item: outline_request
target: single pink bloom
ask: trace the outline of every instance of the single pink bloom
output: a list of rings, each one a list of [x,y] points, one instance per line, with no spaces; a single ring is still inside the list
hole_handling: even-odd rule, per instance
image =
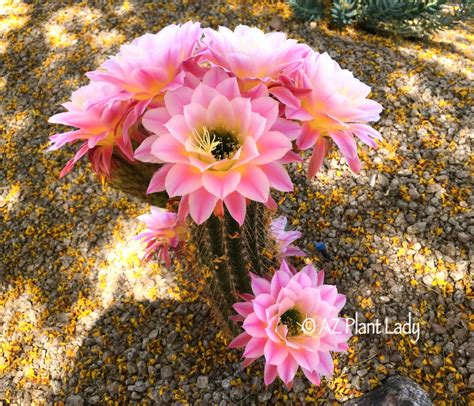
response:
[[[50,123],[62,124],[79,128],[77,130],[56,134],[50,137],[52,144],[49,150],[56,150],[68,143],[83,142],[75,156],[69,161],[61,172],[61,177],[67,174],[81,157],[87,153],[96,173],[103,176],[110,176],[111,157],[115,146],[127,160],[134,161],[131,138],[140,139],[144,137],[135,129],[131,129],[145,109],[147,102],[130,101],[128,95],[118,87],[109,83],[93,82],[88,85],[80,88],[72,94],[71,101],[63,104],[68,111],[54,115],[49,119]]]
[[[179,220],[177,215],[164,209],[151,206],[151,213],[139,216],[138,219],[142,221],[147,225],[147,229],[135,237],[136,240],[140,240],[146,243],[144,260],[147,261],[157,252],[159,259],[163,259],[168,267],[171,263],[169,252],[170,248],[177,250],[181,244],[185,228]]]
[[[255,360],[263,356],[265,361],[264,380],[266,385],[271,384],[278,375],[290,390],[292,382],[299,366],[307,378],[315,385],[320,385],[320,376],[331,376],[334,367],[331,352],[347,351],[348,346],[347,342],[351,335],[347,320],[338,316],[345,303],[345,296],[338,293],[335,286],[323,284],[324,274],[316,271],[312,265],[308,265],[296,273],[292,273],[284,260],[279,270],[268,280],[251,274],[253,295],[243,295],[245,301],[234,304],[234,308],[238,314],[234,320],[243,322],[242,326],[245,331],[234,339],[230,344],[230,348],[244,347],[244,366],[249,365]]]
[[[203,52],[204,58],[208,60],[213,64],[219,66],[232,73],[242,80],[255,79],[265,82],[278,79],[280,75],[290,75],[301,66],[304,57],[311,49],[306,45],[298,44],[296,40],[288,39],[284,33],[278,32],[265,33],[258,28],[239,25],[233,31],[221,26],[217,31],[209,28],[205,29],[202,41],[204,48]]]
[[[367,98],[371,88],[355,78],[350,71],[343,69],[326,53],[322,54],[312,52],[305,57],[302,71],[298,72],[295,77],[296,87],[300,87],[305,89],[312,88],[313,90],[300,97],[299,106],[291,96],[286,100],[279,99],[286,104],[286,118],[303,121],[301,134],[297,141],[298,147],[302,149],[314,148],[309,167],[309,176],[312,177],[320,169],[329,146],[327,138],[331,138],[336,144],[346,159],[352,171],[358,174],[361,165],[358,155],[356,142],[354,136],[373,148],[378,147],[374,139],[381,139],[380,134],[366,123],[373,121],[377,121],[382,108],[380,104]]]
[[[287,217],[281,216],[272,221],[270,228],[272,234],[276,241],[278,245],[279,250],[278,257],[283,258],[293,256],[306,256],[306,254],[298,247],[294,245],[290,245],[297,239],[301,238],[302,234],[300,231],[285,231],[287,223]]]
[[[273,205],[270,188],[282,191],[292,191],[292,183],[280,160],[286,157],[291,148],[292,131],[288,137],[283,132],[288,128],[293,129],[293,124],[279,117],[279,106],[277,101],[267,95],[256,98],[242,97],[237,80],[220,68],[212,68],[204,76],[201,82],[195,87],[184,86],[174,91],[167,92],[164,97],[164,106],[145,112],[142,122],[145,128],[154,134],[146,139],[135,152],[135,158],[145,162],[159,162],[166,163],[153,176],[148,189],[149,193],[166,190],[170,197],[181,196],[181,212],[188,210],[195,222],[200,224],[209,218],[214,211],[222,213],[223,203],[235,220],[242,224],[245,217],[247,199]]]
[[[101,65],[102,69],[87,73],[89,78],[95,81],[105,81],[113,84],[130,93],[137,100],[148,100],[169,89],[175,89],[183,83],[184,75],[182,68],[183,62],[192,57],[202,33],[199,23],[188,22],[183,25],[169,25],[156,34],[146,34],[121,47],[119,54],[110,58]]]

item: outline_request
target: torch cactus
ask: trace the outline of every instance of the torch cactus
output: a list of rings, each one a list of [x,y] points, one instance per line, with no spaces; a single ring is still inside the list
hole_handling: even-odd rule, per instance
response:
[[[239,330],[237,322],[242,321],[245,332],[232,342],[233,347],[245,346],[246,364],[264,354],[266,360],[265,381],[269,383],[279,376],[289,388],[299,364],[310,381],[318,385],[320,376],[332,373],[330,351],[343,351],[350,333],[343,331],[344,322],[337,316],[345,301],[333,286],[325,285],[312,266],[298,273],[288,261],[288,257],[305,254],[293,242],[302,236],[299,232],[286,230],[286,218],[272,219],[272,212],[278,210],[271,191],[288,192],[294,189],[285,165],[303,160],[298,148],[312,150],[308,174],[313,177],[320,168],[333,140],[354,172],[360,171],[356,138],[373,147],[381,136],[367,123],[378,119],[382,106],[367,98],[370,90],[326,54],[320,54],[280,33],[264,33],[256,28],[238,26],[234,31],[221,27],[217,30],[200,28],[198,23],[169,26],[157,34],[148,34],[122,47],[119,54],[106,61],[99,70],[89,73],[90,84],[73,93],[71,101],[64,104],[68,111],[51,117],[50,122],[75,126],[77,130],[53,135],[51,149],[57,149],[68,143],[82,142],[79,150],[62,171],[61,176],[68,174],[77,160],[87,154],[94,170],[102,180],[153,205],[151,213],[141,217],[148,228],[137,237],[147,245],[145,259],[152,259],[154,251],[170,267],[172,250],[182,250],[189,234],[197,256],[188,266],[203,269],[213,306],[233,334]],[[304,314],[337,325],[337,337],[317,329],[309,334],[300,329]],[[176,213],[165,211],[164,207],[177,209]]]

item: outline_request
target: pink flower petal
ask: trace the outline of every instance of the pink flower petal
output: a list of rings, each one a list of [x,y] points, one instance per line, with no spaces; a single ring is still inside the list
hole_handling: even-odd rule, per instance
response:
[[[135,151],[134,155],[135,159],[143,162],[158,163],[163,163],[163,161],[156,157],[152,152],[152,146],[158,137],[158,136],[153,135],[146,138]]]
[[[235,124],[235,117],[232,105],[228,99],[222,95],[218,94],[211,101],[207,109],[207,123],[212,123],[213,126],[218,127],[222,126],[224,128],[234,128]]]
[[[189,202],[190,214],[193,219],[197,224],[201,224],[208,219],[211,215],[216,205],[218,199],[205,190],[202,186],[201,188],[195,191],[189,195]]]
[[[231,104],[235,115],[238,119],[236,123],[238,125],[240,134],[247,134],[249,128],[252,110],[251,103],[249,99],[238,97],[231,100]]]
[[[284,164],[292,163],[297,162],[304,162],[303,158],[297,153],[293,151],[289,150],[281,159],[278,160],[279,163]]]
[[[50,141],[53,143],[49,148],[48,146],[48,150],[56,150],[60,148],[67,143],[73,142],[77,140],[82,138],[84,134],[79,130],[74,130],[76,131],[72,131],[63,133],[56,134],[50,137]]]
[[[236,153],[232,159],[237,160],[233,166],[236,169],[250,162],[260,154],[258,149],[256,143],[252,137],[246,137],[244,143]]]
[[[148,184],[147,194],[158,192],[165,190],[165,180],[168,173],[172,166],[173,165],[167,164],[166,164],[157,171],[155,172],[150,181],[149,186]]]
[[[271,365],[267,363],[266,362],[264,369],[264,382],[266,386],[270,385],[275,379],[278,373],[277,367],[275,365]]]
[[[180,202],[178,210],[178,220],[183,223],[186,221],[186,218],[189,213],[189,196],[183,196],[180,201]]]
[[[289,348],[289,352],[299,365],[304,369],[312,370],[317,366],[319,358],[318,357],[317,352],[313,353],[302,348],[296,349]]]
[[[287,274],[290,277],[288,278],[292,278],[294,276],[292,271],[290,269],[286,260],[283,260],[281,263],[279,271],[280,271]],[[286,224],[286,218],[284,218],[285,220],[285,226]]]
[[[194,129],[199,132],[206,124],[206,118],[207,110],[201,105],[196,103],[192,103],[187,105],[183,107],[185,121],[190,132]]]
[[[231,215],[239,224],[239,225],[243,225],[245,219],[246,209],[246,199],[241,195],[237,192],[233,192],[228,195],[224,200],[224,202]]]
[[[290,280],[290,277],[288,273],[284,271],[276,271],[272,278],[271,285],[271,294],[273,297],[277,297],[280,292],[281,289],[287,285]]]
[[[231,100],[235,98],[240,97],[240,92],[238,84],[236,78],[230,77],[223,80],[217,85],[216,89],[219,93],[223,95],[229,100]]]
[[[251,313],[253,312],[253,306],[251,302],[238,302],[233,305],[234,310],[239,314],[245,317],[246,317]]]
[[[207,108],[212,99],[218,94],[217,90],[215,88],[208,86],[204,84],[200,84],[195,90],[192,97],[191,101],[193,104],[197,104],[202,106],[205,108]]]
[[[310,287],[311,283],[309,279],[306,275],[302,274],[302,279],[306,278],[308,281],[298,281],[297,282],[295,278],[296,285],[301,289],[304,283],[307,287],[302,289],[298,296],[296,300],[296,306],[307,314],[313,314],[315,310],[316,305],[314,289]]]
[[[304,123],[302,126],[302,130],[300,135],[296,143],[299,149],[305,150],[311,148],[315,143],[320,136],[321,136],[320,131],[313,129],[308,123]]]
[[[256,337],[252,337],[247,344],[244,352],[243,356],[247,358],[257,358],[263,355],[266,339],[264,338]]]
[[[228,347],[231,348],[239,348],[247,345],[251,338],[252,337],[245,332],[239,335],[232,340]]]
[[[335,299],[334,305],[338,311],[342,310],[346,302],[346,296],[341,294],[338,294],[336,300]]]
[[[165,129],[179,142],[184,145],[189,136],[192,134],[192,131],[185,120],[183,115],[176,115],[167,121],[164,125]]]
[[[288,355],[288,350],[284,345],[280,343],[276,343],[271,340],[267,340],[265,344],[264,350],[264,354],[266,363],[273,365],[279,365],[285,360]]]
[[[357,155],[356,156],[355,158],[347,158],[346,156],[346,159],[350,168],[352,172],[356,173],[356,174],[360,172],[361,168],[361,163]]]
[[[211,171],[207,171],[202,174],[202,184],[206,189],[210,193],[220,199],[225,199],[230,193],[234,192],[241,179],[241,173],[232,171],[229,172]]]
[[[270,293],[270,282],[267,280],[263,278],[259,277],[252,273],[250,273],[251,283],[252,290],[255,295],[259,295],[265,293]]]
[[[301,108],[299,109],[294,109],[288,106],[285,111],[286,115],[286,118],[293,120],[306,121],[310,121],[314,119],[313,115],[305,110]]]
[[[187,153],[183,145],[174,137],[170,134],[165,134],[160,136],[159,136],[153,144],[151,149],[151,153],[164,162],[188,164]]]
[[[242,362],[242,366],[245,368],[251,365],[258,357],[256,358],[247,358]]]
[[[141,88],[142,89],[153,89],[152,92],[157,93],[160,87],[165,87],[163,86],[167,81],[167,73],[165,69],[158,67],[145,67],[143,68],[137,68],[130,72],[130,78],[132,83],[134,83],[135,91],[139,92]]]
[[[247,131],[247,135],[252,137],[255,141],[258,141],[260,137],[264,134],[265,134],[265,130],[266,120],[262,118],[259,114],[255,113],[252,112],[250,115],[250,119]]]
[[[337,297],[337,289],[335,286],[329,285],[324,285],[319,288],[321,299],[332,304],[333,303],[334,303]]]
[[[302,270],[293,276],[294,280],[299,282],[303,288],[310,287],[314,287],[318,286],[317,283],[318,274],[317,272],[312,265],[313,264],[308,264],[310,265],[305,266]]]
[[[266,124],[265,128],[267,131],[271,129],[277,119],[279,111],[278,110],[278,103],[273,99],[269,97],[260,97],[252,100],[252,111],[256,112],[266,119]]]
[[[142,118],[142,123],[145,128],[149,131],[155,134],[160,135],[166,133],[166,129],[164,125],[170,118],[168,111],[164,108],[154,108],[156,109],[151,109],[145,112]]]
[[[75,163],[86,154],[89,150],[87,143],[84,143],[76,153],[74,157],[70,160],[67,163],[60,173],[60,177],[62,178],[63,177],[71,171]]]
[[[270,186],[280,191],[289,192],[293,190],[293,185],[291,180],[287,172],[281,164],[277,162],[273,162],[265,165],[261,167],[270,182]]]
[[[318,373],[319,372],[307,370],[303,368],[302,369],[304,374],[310,382],[317,386],[321,385],[320,384],[320,377]]]
[[[348,133],[340,131],[336,131],[334,132],[330,132],[329,135],[331,138],[337,145],[346,159],[353,159],[357,157],[357,146],[355,141],[353,137]]]
[[[314,146],[312,155],[310,159],[308,174],[309,178],[314,177],[321,167],[323,163],[324,159],[327,154],[328,150],[328,146],[327,141],[324,137],[320,135],[317,140]]]
[[[165,93],[164,100],[165,104],[170,116],[183,115],[183,106],[189,104],[193,93],[193,89],[186,87],[182,87],[174,91],[170,91]]]
[[[271,129],[271,130],[280,132],[284,134],[288,139],[293,140],[297,139],[301,133],[301,126],[296,122],[295,122],[278,117],[275,122]]]
[[[276,211],[278,207],[278,206],[274,200],[270,194],[268,200],[264,203],[267,208],[272,211]]]
[[[325,352],[319,351],[318,353],[320,361],[319,365],[318,366],[318,371],[321,375],[328,376],[332,375],[334,370],[334,366],[332,358],[330,353],[329,352]]]
[[[275,303],[275,299],[269,294],[265,294],[265,293],[257,296],[253,301],[253,310],[258,318],[263,322],[267,322],[266,314],[265,310],[271,305]]]
[[[242,169],[241,176],[241,180],[237,188],[237,191],[244,196],[252,200],[260,202],[266,202],[269,196],[270,188],[269,180],[263,171],[259,167],[255,166],[248,165]]]
[[[250,313],[246,318],[242,326],[248,334],[249,334],[254,337],[266,337],[265,330],[265,324],[254,314],[256,313]]]
[[[278,373],[283,382],[287,385],[291,384],[297,371],[298,367],[298,365],[296,361],[292,356],[288,356],[285,360],[285,361],[278,365],[277,364]]]
[[[298,98],[294,96],[292,92],[288,89],[282,86],[276,86],[278,87],[273,87],[269,89],[269,92],[274,96],[281,102],[286,105],[294,109],[298,109],[300,106],[300,102]]]
[[[258,148],[260,152],[260,156],[253,160],[253,163],[258,164],[264,164],[272,162],[277,160],[283,157],[287,152],[291,150],[292,145],[290,140],[281,133],[273,131],[267,132],[258,139],[257,144]]]
[[[382,137],[380,133],[376,130],[370,126],[365,124],[351,124],[351,130],[357,133],[362,133],[369,134],[367,135],[378,140],[382,140]]]
[[[224,70],[220,68],[215,67],[210,69],[209,69],[204,76],[202,80],[203,83],[213,88],[217,88],[219,84],[229,78],[229,77]]]
[[[166,191],[170,197],[186,195],[195,191],[201,187],[201,172],[196,168],[190,165],[176,164],[169,170],[165,180]]]

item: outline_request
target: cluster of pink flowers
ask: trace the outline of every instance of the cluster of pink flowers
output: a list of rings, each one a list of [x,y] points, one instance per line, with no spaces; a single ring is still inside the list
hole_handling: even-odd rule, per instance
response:
[[[81,142],[80,148],[60,174],[67,174],[78,159],[87,153],[95,171],[103,177],[110,176],[114,153],[130,161],[136,160],[162,164],[149,185],[148,193],[166,190],[169,196],[181,198],[181,210],[199,224],[208,219],[212,213],[223,214],[224,205],[235,219],[242,225],[249,200],[260,202],[272,208],[276,207],[269,190],[292,191],[292,184],[284,165],[302,159],[296,151],[313,148],[308,175],[313,176],[321,166],[332,139],[339,148],[353,171],[358,172],[360,168],[355,137],[375,148],[375,139],[381,136],[366,123],[378,120],[381,106],[367,97],[371,89],[325,54],[320,54],[279,32],[265,33],[258,29],[240,25],[233,31],[223,27],[217,30],[200,28],[199,23],[189,22],[183,25],[171,25],[156,34],[147,34],[122,47],[119,54],[108,59],[99,70],[88,73],[90,84],[74,92],[70,102],[63,104],[68,111],[51,117],[50,122],[74,126],[76,130],[51,136],[53,150],[67,143]]]
[[[116,155],[130,162],[137,161],[161,165],[148,184],[148,193],[165,191],[170,197],[179,198],[179,215],[157,208],[141,217],[148,229],[136,237],[146,243],[146,260],[155,252],[170,265],[169,250],[178,248],[187,215],[200,225],[213,214],[221,217],[226,209],[241,226],[244,222],[249,201],[259,202],[274,210],[277,206],[270,194],[272,189],[284,192],[292,191],[293,185],[284,165],[302,160],[301,150],[312,149],[308,172],[311,177],[319,170],[333,142],[341,152],[353,173],[360,170],[356,139],[374,148],[381,135],[367,123],[380,119],[381,105],[367,98],[371,89],[339,66],[327,53],[321,54],[279,32],[265,33],[258,29],[240,25],[233,31],[223,27],[202,29],[199,23],[188,22],[182,25],[170,25],[156,34],[147,34],[120,48],[120,52],[103,63],[99,70],[87,74],[91,82],[72,94],[71,101],[64,104],[67,111],[51,117],[50,122],[72,126],[75,130],[53,135],[51,149],[57,149],[68,143],[80,143],[79,149],[60,174],[65,176],[80,158],[87,154],[95,173],[104,178],[111,177]],[[323,284],[323,275],[309,265],[298,272],[284,261],[286,257],[305,254],[293,242],[302,236],[298,231],[285,231],[286,219],[281,216],[272,223],[271,231],[279,247],[282,266],[270,280],[252,275],[252,294],[244,294],[245,301],[234,306],[245,331],[232,342],[231,347],[245,346],[245,365],[263,356],[265,360],[265,383],[269,384],[278,376],[290,387],[299,365],[309,381],[319,385],[321,375],[331,375],[333,367],[330,351],[345,351],[350,333],[344,320],[337,316],[346,299],[332,286]]]

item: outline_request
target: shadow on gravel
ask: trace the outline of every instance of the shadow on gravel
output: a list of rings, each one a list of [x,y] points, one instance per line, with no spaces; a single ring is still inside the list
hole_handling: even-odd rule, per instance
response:
[[[63,401],[69,397],[79,396],[89,404],[101,404],[108,400],[114,400],[120,403],[147,400],[160,404],[179,399],[180,389],[183,396],[180,400],[187,399],[192,405],[200,398],[199,389],[208,389],[212,393],[213,381],[232,369],[232,363],[225,360],[232,360],[232,355],[226,347],[219,329],[211,318],[208,306],[199,301],[187,303],[171,299],[164,299],[156,301],[126,302],[119,303],[107,310],[91,329],[77,353],[72,370],[65,377],[62,388],[63,395],[50,400]],[[196,378],[200,375],[208,376],[208,384],[196,386]]]
[[[26,291],[38,299],[44,309],[38,323],[59,330],[65,325],[64,316],[81,298],[88,297],[95,284],[93,268],[95,261],[101,259],[95,254],[112,240],[112,230],[123,210],[113,204],[118,195],[104,192],[98,182],[82,162],[65,178],[59,180],[59,172],[78,146],[68,147],[65,151],[44,152],[49,136],[56,132],[64,131],[66,127],[47,124],[48,117],[64,109],[60,105],[78,84],[71,84],[80,74],[80,84],[88,80],[81,75],[97,66],[94,56],[98,52],[91,43],[81,40],[84,26],[67,9],[71,6],[61,2],[47,5],[43,2],[31,2],[29,12],[23,16],[29,19],[24,27],[10,30],[4,39],[7,44],[1,73],[6,79],[5,105],[2,112],[8,128],[13,128],[2,144],[8,152],[0,168],[0,184],[7,189],[19,184],[19,194],[0,227],[7,239],[0,245],[0,293],[7,295],[17,289],[19,295]],[[54,48],[46,37],[47,27],[53,17],[67,20],[63,27],[78,38],[75,44],[64,48]],[[99,203],[108,209],[98,209]]]
[[[297,392],[288,392],[279,379],[267,388],[264,387],[262,374],[263,366],[261,361],[256,361],[248,370],[241,366],[241,351],[227,349],[228,341],[212,314],[209,306],[198,299],[192,302],[182,302],[172,299],[162,299],[157,301],[121,302],[108,309],[93,326],[77,352],[71,369],[66,372],[58,395],[50,397],[49,402],[64,402],[68,404],[101,405],[111,400],[120,404],[196,404],[200,405],[219,404],[222,400],[234,405],[267,404],[274,394],[287,394],[293,404],[303,404],[306,396],[316,392],[299,372],[295,381]],[[331,391],[324,383],[318,393],[323,400]],[[339,360],[344,366],[347,361],[346,355],[340,353]]]

